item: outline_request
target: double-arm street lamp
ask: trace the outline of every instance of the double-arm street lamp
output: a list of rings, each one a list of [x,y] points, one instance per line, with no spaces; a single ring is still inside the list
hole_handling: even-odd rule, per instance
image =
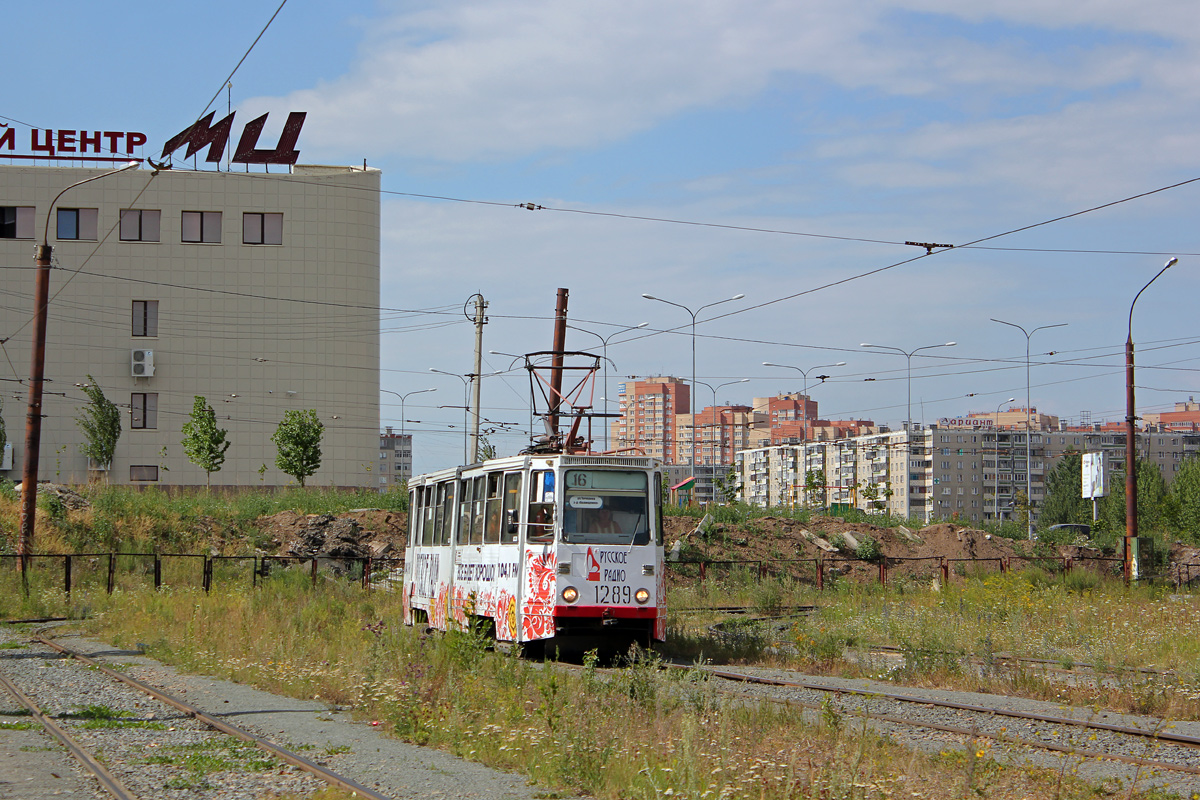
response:
[[[906,429],[911,426],[912,421],[911,408],[911,359],[913,355],[920,351],[937,348],[956,346],[955,340],[946,343],[924,346],[908,351],[896,347],[861,342],[860,347],[882,349],[896,352],[906,357],[907,363],[907,419],[905,423]]]
[[[595,336],[602,341],[602,352],[604,363],[604,389],[603,396],[605,420],[604,424],[605,436],[605,450],[609,450],[609,422],[607,417],[608,411],[608,370],[609,360],[607,356],[607,345],[610,340],[620,334],[635,330],[642,329],[648,326],[648,321],[639,324],[622,328],[605,337],[593,331],[568,324],[568,328]]]
[[[401,404],[401,437],[405,436],[405,401],[408,396],[415,394],[438,391],[436,387],[419,390],[414,390],[403,394],[389,390],[380,389],[381,392],[391,394],[400,398]]]
[[[32,550],[36,511],[36,500],[40,450],[40,437],[43,412],[42,405],[50,273],[52,258],[52,248],[48,243],[48,229],[56,204],[66,192],[76,187],[138,167],[139,161],[131,161],[120,168],[86,178],[69,185],[58,193],[48,206],[42,245],[37,245],[33,325],[33,336],[22,485],[22,507],[19,534],[17,544],[18,568],[25,575],[27,559]]]
[[[1128,581],[1133,578],[1132,546],[1138,534],[1137,513],[1136,448],[1136,436],[1135,425],[1136,419],[1134,381],[1134,347],[1132,337],[1132,320],[1134,307],[1139,297],[1153,282],[1179,260],[1173,256],[1156,275],[1140,289],[1131,304],[1128,320],[1128,332],[1126,346],[1126,468],[1125,490],[1126,494],[1126,527],[1125,576]]]
[[[717,451],[718,455],[723,455],[723,437],[721,429],[722,427],[719,413],[717,411],[717,390],[725,386],[749,382],[749,377],[740,379],[719,384],[715,387],[703,381],[695,381],[696,384],[703,385],[710,389],[713,395],[713,401],[714,419],[717,429]],[[693,418],[692,434],[694,440],[698,427]]]
[[[1026,361],[1027,385],[1026,418],[1026,429],[1025,433],[1026,445],[1026,494],[1028,539],[1033,540],[1033,501],[1031,493],[1031,480],[1032,466],[1030,445],[1032,436],[1031,419],[1030,349],[1030,341],[1033,334],[1040,330],[1066,326],[1067,322],[1037,327],[1027,332],[1023,326],[993,318],[992,321],[1019,329],[1027,338]]]
[[[741,299],[745,296],[741,292],[729,298],[704,305],[693,311],[686,306],[645,293],[641,296],[646,299],[662,302],[685,310],[691,317],[692,375],[692,383],[696,384],[696,319],[698,314],[706,308]],[[690,392],[692,427],[693,425],[690,464],[694,469],[696,462],[695,421],[695,391]]]
[[[801,373],[803,380],[803,394],[804,398],[802,412],[802,440],[807,441],[807,407],[809,400],[807,385],[807,373],[817,369],[846,366],[846,362],[840,361],[833,364],[822,365],[818,365],[810,367],[806,370],[795,366],[780,364],[772,362],[761,362],[765,366],[793,369]],[[829,376],[819,376],[822,380]]]

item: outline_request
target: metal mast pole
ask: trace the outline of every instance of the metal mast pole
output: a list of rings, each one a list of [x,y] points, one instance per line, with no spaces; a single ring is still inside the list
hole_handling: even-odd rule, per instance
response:
[[[487,321],[484,314],[488,304],[482,295],[477,293],[474,297],[475,301],[475,314],[474,318],[475,328],[474,370],[471,376],[472,386],[470,442],[470,457],[468,463],[477,463],[479,459],[479,437],[481,398],[481,382],[483,327]]]

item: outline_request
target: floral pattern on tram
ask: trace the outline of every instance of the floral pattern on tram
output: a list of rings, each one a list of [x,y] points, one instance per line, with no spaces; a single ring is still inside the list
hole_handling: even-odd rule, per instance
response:
[[[557,558],[554,552],[540,553],[530,548],[526,553],[526,580],[524,600],[522,606],[522,640],[550,638],[556,634],[553,614],[555,602],[554,592]]]
[[[656,597],[657,610],[654,636],[656,640],[665,641],[667,625],[667,612],[666,605],[663,601],[666,591],[665,565],[660,559],[656,566]]]
[[[517,630],[517,618],[516,597],[503,588],[498,593],[497,600],[495,604],[493,617],[495,622],[497,640],[508,641],[516,640]]]
[[[434,628],[443,629],[447,629],[447,621],[451,600],[450,589],[446,583],[440,583],[436,599],[432,604],[431,613],[432,618],[431,623]]]

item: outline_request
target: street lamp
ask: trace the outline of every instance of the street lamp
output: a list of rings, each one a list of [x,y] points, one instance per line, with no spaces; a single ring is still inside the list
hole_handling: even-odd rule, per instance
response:
[[[131,161],[123,167],[83,179],[68,186],[58,193],[48,206],[42,245],[37,245],[33,327],[33,336],[22,485],[22,507],[19,534],[17,544],[18,568],[24,577],[28,558],[32,549],[36,510],[36,500],[40,447],[40,438],[43,412],[42,403],[44,377],[46,333],[48,312],[50,271],[52,258],[52,248],[48,243],[48,228],[56,203],[70,189],[138,167],[139,161]]]
[[[696,370],[696,320],[698,313],[706,308],[741,299],[746,295],[739,293],[729,298],[702,306],[693,311],[686,306],[656,297],[643,292],[642,297],[649,300],[654,300],[683,309],[691,316],[692,374],[692,381],[695,385],[697,375]],[[692,441],[690,463],[694,470],[696,459],[695,424],[695,391],[690,392],[692,428]]]
[[[1000,520],[999,513],[999,498],[998,494],[999,490],[999,432],[995,432],[996,442],[995,484],[994,501],[994,518],[998,525]],[[1007,403],[1015,402],[1015,397],[1000,402],[997,406],[995,414],[997,421],[1000,407]]]
[[[1033,541],[1033,501],[1031,493],[1031,476],[1032,468],[1030,442],[1032,437],[1031,422],[1031,395],[1030,372],[1030,344],[1031,336],[1039,330],[1066,326],[1067,322],[1037,327],[1030,331],[1014,323],[992,318],[992,321],[1016,328],[1025,334],[1027,340],[1026,359],[1027,385],[1026,420],[1025,438],[1026,442],[1026,503],[1028,508],[1027,517],[1028,539]]]
[[[604,363],[604,394],[603,398],[605,419],[604,427],[605,431],[605,451],[609,450],[609,422],[607,417],[608,411],[608,370],[607,345],[610,339],[622,333],[647,327],[649,323],[644,322],[633,326],[625,327],[618,330],[606,337],[592,331],[568,324],[566,327],[595,336],[602,341],[602,351]]]
[[[467,435],[468,431],[468,416],[469,406],[468,393],[470,383],[467,376],[457,374],[443,371],[435,368],[429,368],[429,372],[455,377],[462,381],[464,390],[464,400],[463,404],[464,416],[463,430],[464,446],[464,464],[473,464],[476,460],[469,452]]]
[[[807,405],[809,400],[807,386],[807,373],[812,370],[824,368],[845,366],[846,362],[840,361],[833,364],[812,366],[805,370],[795,366],[789,365],[779,364],[772,362],[762,362],[763,366],[767,366],[792,369],[800,372],[803,378],[803,391],[804,401],[802,411],[802,440],[807,441]],[[820,376],[823,380],[825,376]]]
[[[1164,266],[1135,296],[1130,308],[1128,323],[1128,333],[1126,345],[1126,397],[1127,403],[1126,426],[1126,528],[1125,575],[1127,580],[1133,579],[1132,546],[1138,533],[1137,516],[1136,447],[1135,423],[1136,419],[1134,383],[1134,349],[1132,337],[1132,319],[1134,307],[1141,294],[1160,276],[1178,261],[1177,257],[1171,257]]]
[[[882,349],[894,351],[905,356],[907,361],[907,412],[906,429],[911,426],[911,359],[914,354],[923,350],[946,347],[956,346],[956,342],[952,341],[950,342],[920,347],[908,352],[898,347],[880,345],[868,343],[861,343],[859,347]]]
[[[749,382],[750,378],[744,378],[719,384],[715,387],[703,381],[695,381],[698,385],[703,385],[710,389],[713,395],[713,403],[714,415],[716,415],[717,401],[717,389],[721,388],[725,386]],[[723,443],[724,439],[721,430],[721,423],[719,415],[714,417],[715,424],[718,429],[718,437],[717,448],[719,456],[723,456]],[[697,427],[693,418],[692,433],[694,439],[696,433]]]
[[[404,410],[405,406],[405,401],[408,396],[415,394],[437,391],[437,387],[419,390],[414,390],[403,394],[389,390],[380,389],[381,392],[395,395],[401,399],[401,437],[405,436],[405,414]]]

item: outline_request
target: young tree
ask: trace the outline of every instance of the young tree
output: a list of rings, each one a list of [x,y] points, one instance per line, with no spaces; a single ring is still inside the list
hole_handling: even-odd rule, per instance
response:
[[[306,478],[310,476],[319,468],[321,461],[321,453],[320,444],[324,428],[317,416],[315,410],[287,410],[271,440],[277,444],[276,466],[284,472],[294,478],[304,487]]]
[[[1200,456],[1193,455],[1182,462],[1176,476],[1169,489],[1174,527],[1178,530],[1195,533],[1200,531]]]
[[[83,454],[90,458],[98,465],[106,467],[111,464],[121,432],[121,414],[116,405],[109,401],[93,377],[89,374],[87,383],[81,387],[89,399],[89,403],[82,408],[76,420],[87,438],[81,449]]]
[[[824,505],[826,478],[824,470],[819,469],[817,470],[810,470],[806,473],[805,480],[805,489],[806,505],[812,505],[815,496],[819,497]]]
[[[1081,523],[1086,524],[1091,522],[1091,501],[1082,497],[1082,457],[1080,453],[1068,450],[1055,466],[1046,476],[1046,497],[1040,511],[1038,522],[1040,527],[1045,529],[1052,525],[1067,523]]]
[[[226,439],[228,430],[217,428],[215,412],[203,396],[194,396],[194,403],[190,418],[182,427],[183,438],[182,445],[185,453],[190,461],[206,471],[206,490],[211,488],[211,473],[221,471],[230,442]]]
[[[7,442],[7,437],[6,426],[2,415],[3,405],[2,397],[0,400],[0,455],[2,455]]]

